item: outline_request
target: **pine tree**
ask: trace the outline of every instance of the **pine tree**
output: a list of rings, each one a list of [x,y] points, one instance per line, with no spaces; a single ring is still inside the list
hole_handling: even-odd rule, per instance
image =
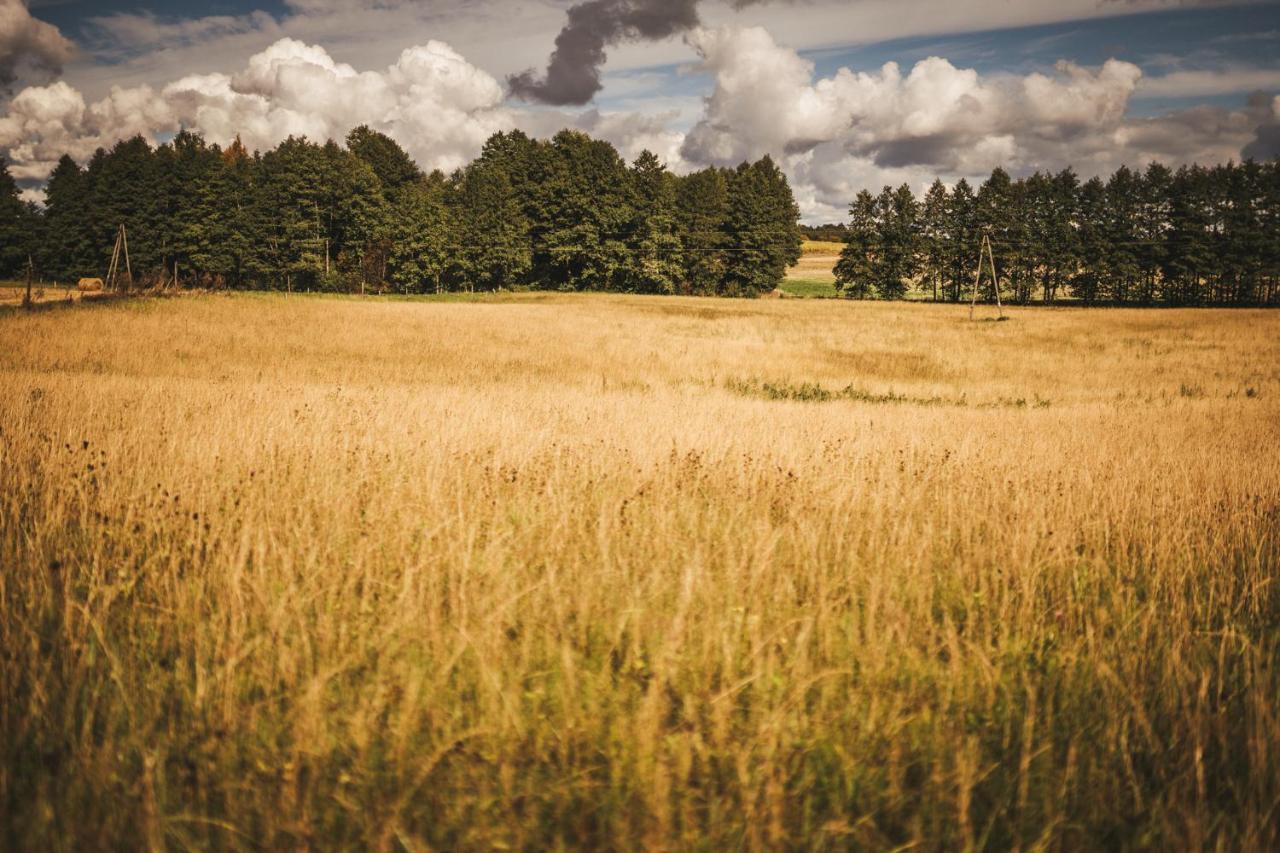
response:
[[[615,290],[619,288],[628,259],[626,236],[634,215],[627,190],[627,166],[610,143],[593,139],[579,132],[565,130],[554,136],[544,183],[539,191],[541,227],[535,247],[539,272],[546,276],[539,284],[566,290]]]
[[[19,189],[10,172],[6,161],[0,158],[0,279],[15,278],[27,267],[29,253],[33,250],[34,221],[26,205],[22,202]]]
[[[1138,192],[1137,227],[1139,282],[1136,298],[1143,304],[1150,304],[1157,298],[1161,284],[1160,271],[1166,264],[1167,243],[1170,201],[1169,196],[1172,174],[1168,167],[1154,161],[1148,166],[1139,183]]]
[[[437,172],[399,188],[391,217],[391,251],[388,261],[389,279],[397,291],[403,293],[442,292],[444,279],[455,259],[450,217],[443,177]]]
[[[939,298],[939,290],[947,270],[947,249],[949,240],[947,214],[949,199],[948,191],[940,179],[935,179],[926,194],[921,210],[922,272],[932,288],[933,301],[937,302]]]
[[[882,299],[899,299],[906,293],[908,281],[917,275],[919,264],[919,209],[909,185],[904,184],[895,190],[886,186],[876,201],[876,209],[879,234],[878,249],[872,259],[872,275],[877,294]]]
[[[346,146],[349,151],[370,167],[379,180],[391,203],[402,189],[411,186],[418,192],[418,183],[423,176],[418,166],[399,144],[385,134],[371,129],[365,124],[350,131],[346,139]]]
[[[709,168],[684,177],[678,180],[676,204],[679,223],[678,231],[683,255],[683,275],[686,292],[701,295],[716,295],[722,292],[726,263],[724,251],[727,239],[726,226],[729,205],[728,190],[725,172],[716,168]]]
[[[1101,291],[1101,265],[1097,262],[1108,253],[1108,245],[1105,223],[1107,196],[1105,185],[1099,178],[1093,177],[1081,187],[1078,209],[1078,240],[1082,262],[1072,277],[1071,287],[1073,294],[1088,304],[1096,302]]]
[[[64,154],[54,169],[45,188],[44,237],[41,246],[41,267],[52,279],[69,282],[84,277],[99,277],[106,269],[97,267],[91,246],[89,192],[86,174],[70,156]]]
[[[867,190],[861,190],[849,209],[850,220],[847,226],[846,244],[835,267],[836,285],[846,297],[865,299],[874,294],[874,268],[880,249],[880,232],[876,199]]]
[[[325,250],[323,195],[324,165],[320,148],[304,138],[289,137],[275,149],[264,154],[256,166],[259,178],[254,187],[253,209],[250,215],[256,248],[253,264],[271,283],[289,290],[314,288],[324,274]]]
[[[753,164],[743,163],[729,177],[730,210],[726,222],[728,249],[725,274],[726,290],[730,295],[753,296],[774,290],[782,282],[788,268],[796,263],[801,255],[801,240],[798,225],[799,211],[785,176],[768,155]]]
[[[954,302],[959,302],[966,289],[972,286],[972,276],[981,236],[977,230],[976,198],[968,182],[962,177],[956,184],[951,194],[948,212],[948,232],[951,238],[947,258],[948,277],[950,285],[948,297]]]
[[[1141,199],[1141,178],[1125,166],[1121,166],[1106,182],[1103,226],[1106,250],[1099,260],[1100,295],[1117,303],[1123,304],[1137,298],[1142,273],[1139,222]]]
[[[532,259],[528,223],[524,215],[522,202],[513,188],[505,164],[500,159],[483,157],[468,166],[455,180],[451,208],[457,227],[459,275],[466,290],[494,290],[523,283],[531,268]]]
[[[630,256],[624,275],[623,290],[644,293],[675,293],[682,277],[683,263],[680,240],[676,232],[675,211],[675,180],[655,154],[646,150],[637,157],[630,171],[631,206],[634,218],[629,230],[628,248]]]

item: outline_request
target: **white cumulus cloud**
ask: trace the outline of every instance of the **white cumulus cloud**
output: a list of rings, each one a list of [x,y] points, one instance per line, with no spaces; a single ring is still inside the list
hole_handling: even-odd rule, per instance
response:
[[[492,133],[514,125],[510,112],[503,106],[504,90],[492,76],[472,65],[446,44],[434,41],[405,50],[394,65],[382,72],[360,71],[336,61],[322,48],[285,38],[250,59],[243,71],[232,75],[217,73],[184,77],[157,90],[147,85],[112,89],[108,96],[87,106],[82,94],[64,82],[25,89],[14,97],[0,123],[0,150],[10,158],[16,176],[27,181],[44,178],[64,152],[84,162],[96,148],[139,134],[152,141],[183,128],[203,133],[210,141],[226,144],[239,135],[249,148],[269,148],[291,135],[305,135],[315,140],[342,139],[352,127],[365,123],[396,138],[423,167],[451,170],[468,162]]]
[[[870,73],[842,68],[829,77],[816,78],[813,64],[776,41],[763,28],[723,28],[693,30],[686,39],[702,60],[696,69],[712,75],[713,87],[702,116],[687,135],[680,150],[689,163],[730,165],[768,153],[782,160],[808,218],[843,218],[843,209],[859,189],[906,181],[921,190],[932,179],[980,178],[998,166],[1016,174],[1074,166],[1083,176],[1108,172],[1124,162],[1138,167],[1155,158],[1175,165],[1193,161],[1208,163],[1239,157],[1267,109],[1256,103],[1235,111],[1205,105],[1148,118],[1131,118],[1128,107],[1143,78],[1138,66],[1112,58],[1094,69],[1063,61],[1047,73],[982,75],[938,57],[923,59],[906,73],[893,61]]]

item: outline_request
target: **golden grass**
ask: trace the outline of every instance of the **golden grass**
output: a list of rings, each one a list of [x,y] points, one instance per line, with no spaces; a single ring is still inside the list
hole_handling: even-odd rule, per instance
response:
[[[787,275],[789,279],[807,279],[834,282],[835,278],[834,268],[839,258],[838,251],[832,254],[804,254],[798,262],[788,270]]]
[[[542,295],[517,300],[451,304],[215,295],[0,316],[0,842],[8,848],[267,847],[485,848],[1127,847],[1274,849],[1280,842],[1280,454],[1280,315],[1257,312],[1015,310],[1009,323],[967,322],[965,307],[799,300],[764,302]]]
[[[845,247],[845,243],[830,241],[820,241],[806,240],[802,242],[802,255],[831,255],[838,256]]]

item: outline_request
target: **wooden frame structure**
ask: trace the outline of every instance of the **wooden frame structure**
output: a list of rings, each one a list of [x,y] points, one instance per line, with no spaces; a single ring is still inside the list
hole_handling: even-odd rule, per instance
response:
[[[123,253],[126,280],[123,290],[132,290],[133,282],[127,237],[127,231],[125,225],[121,224],[118,230],[105,285],[106,289],[120,291],[120,260]]]
[[[988,236],[985,232],[982,237],[970,308],[970,319],[974,320],[974,311],[977,303],[983,268],[984,257],[989,263],[998,312],[1000,319],[1004,319],[998,276],[996,270],[991,244]]]

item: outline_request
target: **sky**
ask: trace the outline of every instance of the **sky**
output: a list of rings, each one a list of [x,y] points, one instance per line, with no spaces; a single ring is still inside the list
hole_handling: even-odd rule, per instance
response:
[[[85,163],[96,149],[140,133],[158,145],[185,127],[223,145],[239,135],[250,148],[268,149],[290,135],[340,139],[360,123],[387,132],[426,168],[450,171],[466,164],[492,133],[517,127],[543,137],[570,126],[609,140],[630,160],[647,147],[678,173],[770,155],[786,170],[807,223],[841,221],[857,191],[907,183],[919,192],[935,179],[979,181],[998,165],[1016,176],[1071,167],[1084,178],[1158,160],[1173,165],[1280,156],[1280,3],[1172,0],[581,0],[168,0],[0,0],[0,151],[27,197],[39,202],[46,176],[64,152]]]

